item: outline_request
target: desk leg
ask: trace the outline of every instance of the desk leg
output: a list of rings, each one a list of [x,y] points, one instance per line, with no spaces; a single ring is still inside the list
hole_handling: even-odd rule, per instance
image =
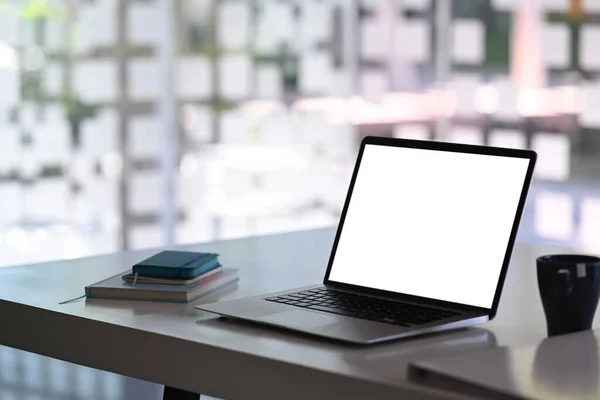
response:
[[[165,386],[163,393],[163,400],[200,400],[200,394],[195,393],[176,388]]]

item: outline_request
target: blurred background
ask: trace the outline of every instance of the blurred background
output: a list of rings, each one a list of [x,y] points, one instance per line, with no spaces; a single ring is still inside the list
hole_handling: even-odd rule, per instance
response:
[[[518,236],[521,241],[549,242],[600,253],[600,111],[595,109],[600,103],[600,0],[59,0],[0,0],[0,266],[56,259],[66,259],[121,250],[206,241],[336,225],[361,137],[373,135],[535,149],[539,155],[535,178]],[[87,398],[108,399],[160,398],[161,387],[7,348],[0,348],[0,398],[5,399]]]
[[[539,154],[536,177],[519,235],[521,240],[544,241],[596,251],[600,248],[600,114],[593,106],[600,103],[600,0],[304,0],[0,0],[0,265],[76,257],[128,249],[197,242],[325,226],[337,224],[359,142],[365,134],[535,149]]]

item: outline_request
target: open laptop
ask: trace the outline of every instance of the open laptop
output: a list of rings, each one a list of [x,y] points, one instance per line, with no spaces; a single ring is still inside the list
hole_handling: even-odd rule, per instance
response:
[[[196,308],[222,315],[348,342],[367,344],[483,323],[494,318],[497,310],[519,223],[532,177],[536,156],[534,151],[411,140],[368,137],[362,141],[328,264],[322,284],[237,300],[200,305]]]

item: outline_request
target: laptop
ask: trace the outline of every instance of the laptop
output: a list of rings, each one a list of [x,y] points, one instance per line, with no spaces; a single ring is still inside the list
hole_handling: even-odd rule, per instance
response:
[[[414,140],[368,137],[362,140],[345,202],[322,284],[236,300],[198,305],[199,309],[234,318],[356,344],[369,344],[485,323],[495,317],[521,216],[532,177],[536,156],[534,151]]]

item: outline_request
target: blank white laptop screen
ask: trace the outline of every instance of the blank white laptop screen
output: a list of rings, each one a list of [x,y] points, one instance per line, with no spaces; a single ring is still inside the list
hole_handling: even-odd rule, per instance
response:
[[[529,159],[376,145],[366,144],[329,276],[331,281],[487,308],[491,308],[529,165]]]

